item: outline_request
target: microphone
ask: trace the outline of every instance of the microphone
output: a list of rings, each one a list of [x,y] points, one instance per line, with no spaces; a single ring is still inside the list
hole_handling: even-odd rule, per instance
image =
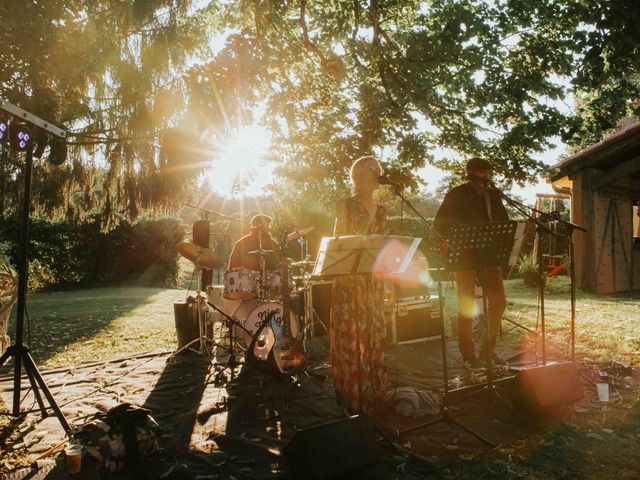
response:
[[[381,185],[388,185],[392,187],[395,191],[401,191],[404,189],[402,185],[397,183],[390,179],[385,175],[381,175],[379,176],[378,177],[378,183]]]

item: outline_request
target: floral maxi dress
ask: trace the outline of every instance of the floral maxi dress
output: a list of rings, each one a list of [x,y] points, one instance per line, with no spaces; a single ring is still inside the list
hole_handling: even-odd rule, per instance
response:
[[[355,274],[336,277],[333,290],[330,340],[332,369],[335,391],[339,401],[352,412],[373,413],[383,406],[386,392],[387,378],[385,358],[384,285],[381,279],[369,274]],[[353,199],[345,199],[346,229],[340,235],[363,235],[384,233],[386,214],[384,209],[378,205],[375,217],[371,221],[365,207]]]

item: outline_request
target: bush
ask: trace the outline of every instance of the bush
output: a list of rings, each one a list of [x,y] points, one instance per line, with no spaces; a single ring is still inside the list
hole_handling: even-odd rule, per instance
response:
[[[124,222],[109,232],[101,232],[101,218],[96,216],[87,222],[76,225],[65,222],[49,222],[41,217],[31,221],[29,255],[29,286],[33,289],[48,287],[91,286],[103,284],[132,284],[167,287],[176,285],[178,272],[178,255],[173,247],[178,221],[170,219],[142,221],[134,225]],[[11,218],[0,222],[0,234],[9,246],[8,253],[15,263],[18,257],[19,221]]]
[[[520,256],[517,264],[518,268],[518,272],[520,276],[524,279],[524,283],[531,286],[539,284],[539,276],[537,260],[532,253],[526,254]]]

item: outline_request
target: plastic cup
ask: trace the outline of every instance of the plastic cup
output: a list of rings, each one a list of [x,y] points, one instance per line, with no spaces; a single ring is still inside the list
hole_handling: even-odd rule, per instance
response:
[[[66,460],[67,470],[69,474],[76,474],[80,473],[81,469],[82,446],[77,444],[70,444],[65,449],[65,454]]]
[[[609,402],[609,385],[606,383],[596,383],[599,401],[605,402]]]

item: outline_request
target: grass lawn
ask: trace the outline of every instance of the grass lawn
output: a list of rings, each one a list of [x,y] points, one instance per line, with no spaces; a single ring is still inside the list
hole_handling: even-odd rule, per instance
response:
[[[173,301],[185,299],[187,291],[140,287],[115,287],[53,292],[36,293],[28,295],[27,302],[32,353],[39,367],[46,369],[85,362],[101,360],[138,352],[174,347],[176,343],[173,309]],[[10,327],[11,334],[15,333],[13,323]],[[30,338],[25,332],[25,344]]]
[[[41,368],[51,368],[110,358],[132,353],[175,347],[176,341],[172,302],[186,298],[187,290],[135,287],[114,287],[29,294],[27,304],[31,330],[30,341],[34,358]],[[582,359],[608,362],[615,357],[640,367],[640,292],[610,296],[601,296],[578,291],[576,305],[576,337],[577,351]],[[569,286],[566,276],[550,279],[545,292],[545,313],[548,348],[556,352],[567,352],[569,347],[570,318]],[[539,313],[537,288],[524,286],[520,279],[506,281],[508,305],[505,317],[534,329]],[[451,319],[455,316],[455,289],[445,287],[447,292],[447,314]],[[522,342],[527,340],[523,330],[517,330],[504,337],[506,342]],[[512,326],[505,321],[504,328],[507,332]],[[14,335],[14,328],[12,324],[9,331]],[[25,343],[30,338],[25,332]]]
[[[172,302],[185,298],[187,291],[134,287],[124,288],[103,288],[30,294],[28,300],[33,354],[40,368],[50,368],[111,358],[161,348],[174,348],[176,344]],[[441,466],[441,478],[480,479],[498,478],[567,479],[640,478],[640,396],[637,391],[628,390],[622,402],[577,411],[569,423],[560,423],[551,429],[546,428],[525,447],[513,448],[509,446],[482,460],[449,462]],[[580,360],[607,362],[614,358],[619,358],[632,364],[637,369],[640,365],[640,293],[611,296],[599,296],[578,291],[576,311],[577,351]],[[551,278],[546,288],[547,345],[550,350],[559,353],[567,352],[570,319],[569,286],[566,278]],[[521,279],[506,281],[508,302],[506,317],[533,328],[539,316],[537,289],[523,286]],[[531,338],[519,329],[503,337],[502,342],[527,342]],[[6,428],[6,417],[0,417],[0,444],[10,442],[11,431]],[[447,311],[450,316],[455,310],[454,291],[448,287]],[[18,450],[10,456],[18,463],[27,461]]]

